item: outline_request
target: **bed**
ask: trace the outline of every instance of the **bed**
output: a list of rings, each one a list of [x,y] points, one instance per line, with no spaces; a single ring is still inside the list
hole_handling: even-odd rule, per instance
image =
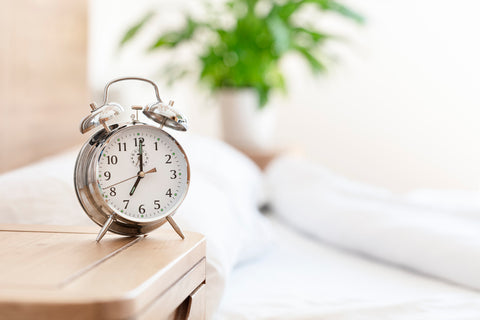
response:
[[[176,217],[183,228],[204,233],[207,238],[207,310],[209,318],[226,319],[480,319],[480,277],[476,273],[480,268],[480,224],[477,216],[480,206],[473,195],[460,199],[464,206],[453,215],[447,211],[458,206],[444,195],[442,204],[437,203],[430,197],[413,194],[400,198],[377,188],[346,180],[302,159],[287,159],[276,161],[264,174],[248,159],[237,151],[217,140],[193,136],[180,139],[190,158],[192,178],[189,194]],[[20,223],[74,225],[93,225],[76,201],[72,180],[76,149],[0,176],[0,223]],[[258,208],[265,203],[270,203],[270,212],[262,215]],[[434,248],[434,254],[424,254],[428,248]],[[308,178],[301,175],[308,171]]]

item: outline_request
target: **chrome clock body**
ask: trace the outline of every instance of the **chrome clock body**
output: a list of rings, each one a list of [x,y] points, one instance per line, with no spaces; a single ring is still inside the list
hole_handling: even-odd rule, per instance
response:
[[[183,234],[173,219],[173,215],[186,197],[190,181],[190,168],[187,156],[179,143],[162,128],[166,127],[185,132],[187,128],[187,119],[172,107],[172,102],[166,105],[160,99],[157,86],[150,80],[132,77],[113,80],[105,86],[103,106],[97,108],[95,104],[91,104],[92,112],[82,122],[80,130],[83,134],[96,127],[104,126],[85,143],[80,151],[75,165],[74,182],[77,197],[86,214],[97,224],[102,227],[97,238],[99,242],[107,231],[128,236],[134,236],[148,233],[168,222],[183,239]],[[132,122],[121,124],[107,124],[124,110],[120,105],[107,102],[109,85],[122,80],[138,80],[147,82],[154,85],[157,101],[144,108],[137,106],[131,107],[138,113],[132,116]],[[156,124],[153,125],[137,121],[140,110]],[[122,165],[115,168],[110,165],[118,163]]]

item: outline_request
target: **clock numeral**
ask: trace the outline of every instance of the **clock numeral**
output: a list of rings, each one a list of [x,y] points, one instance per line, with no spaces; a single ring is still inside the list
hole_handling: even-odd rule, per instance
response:
[[[176,179],[177,178],[176,171],[177,170],[170,170],[170,171],[172,174],[173,175],[169,178],[172,179]]]
[[[116,191],[115,187],[111,187],[110,190],[110,196],[116,196]]]
[[[141,147],[145,146],[144,143],[144,138],[142,137],[138,138],[134,138],[135,143],[135,147],[138,147],[139,145],[139,143],[143,146]]]
[[[107,156],[107,164],[110,164],[108,165],[112,164],[114,165],[118,163],[118,159],[117,156],[113,155],[115,156]]]
[[[172,194],[171,189],[168,189],[168,191],[166,193],[167,196],[172,197]]]
[[[120,152],[122,151],[126,151],[126,144],[125,142],[123,143],[118,143],[119,150]]]
[[[125,205],[124,209],[127,209],[129,202],[129,200],[124,200],[122,201],[126,204]]]
[[[138,210],[140,214],[144,214],[146,210],[145,209],[143,204],[140,205]]]
[[[158,151],[158,142],[153,143],[155,144],[155,151]]]
[[[160,202],[159,204],[160,201],[159,200],[155,200],[154,203],[154,209],[156,210],[160,209]]]
[[[111,176],[111,173],[109,171],[105,171],[104,174],[104,175],[106,179],[106,181],[110,180]]]
[[[168,158],[167,159],[165,163],[167,164],[171,164],[172,162],[171,161],[171,157],[172,159],[171,155],[167,154],[164,156]]]

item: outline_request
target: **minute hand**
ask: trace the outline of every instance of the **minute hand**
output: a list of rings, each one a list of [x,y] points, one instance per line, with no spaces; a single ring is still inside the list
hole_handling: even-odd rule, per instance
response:
[[[143,148],[142,144],[144,143],[140,142],[139,150],[140,154],[139,152],[140,168],[140,172],[144,171],[143,170]]]

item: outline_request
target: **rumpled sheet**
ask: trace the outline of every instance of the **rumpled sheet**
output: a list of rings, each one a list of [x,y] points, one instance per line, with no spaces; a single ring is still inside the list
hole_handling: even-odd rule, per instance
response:
[[[291,228],[274,213],[269,216],[276,236],[274,247],[261,259],[239,265],[233,272],[216,320],[245,320],[250,319],[265,320],[392,320],[480,320],[480,293],[433,278],[394,266],[376,261],[347,250],[336,248]]]
[[[470,192],[461,197],[458,193],[439,192],[435,198],[435,191],[421,191],[401,196],[392,194],[387,190],[348,180],[308,160],[294,157],[285,157],[277,160],[270,166],[266,175],[269,189],[272,208],[275,214],[289,224],[311,236],[339,247],[355,251],[382,261],[402,266],[474,289],[480,289],[480,215],[478,201]],[[462,200],[462,206],[453,205],[460,199],[471,199],[470,204]]]

